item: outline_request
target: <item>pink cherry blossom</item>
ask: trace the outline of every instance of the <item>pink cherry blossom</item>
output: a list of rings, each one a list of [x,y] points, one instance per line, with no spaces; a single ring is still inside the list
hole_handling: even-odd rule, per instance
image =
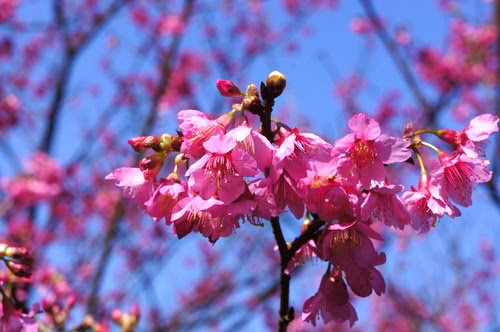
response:
[[[314,326],[316,326],[316,321],[318,316],[321,316],[325,325],[332,321],[339,323],[341,323],[348,320],[351,327],[358,318],[355,310],[349,301],[349,295],[344,281],[342,277],[342,272],[335,270],[331,272],[327,271],[322,278],[318,292],[304,303],[302,316],[302,320],[309,322]]]
[[[474,189],[474,183],[481,183],[489,181],[492,174],[487,169],[490,162],[475,158],[471,158],[463,154],[459,153],[452,155],[440,151],[439,158],[441,167],[434,172],[433,176],[437,181],[441,181],[445,193],[456,203],[462,206],[466,207],[472,204],[471,196]]]
[[[302,218],[304,211],[304,198],[301,196],[302,192],[299,188],[297,182],[288,174],[287,170],[280,169],[276,169],[276,167],[272,167],[270,172],[271,178],[266,179],[262,183],[267,183],[271,186],[275,204],[278,210],[284,210],[287,205],[294,216],[298,219]]]
[[[174,231],[179,239],[184,237],[192,231],[199,232],[211,242],[214,243],[221,237],[226,237],[232,234],[233,230],[240,227],[238,221],[239,216],[229,215],[223,202],[211,196],[207,201],[199,196],[191,196],[180,200],[173,210],[171,219],[174,224]]]
[[[159,221],[164,218],[167,225],[171,225],[171,216],[173,207],[177,204],[177,202],[187,196],[187,185],[184,181],[180,181],[174,177],[169,177],[166,179],[161,181],[154,193],[146,203],[145,202],[146,211],[155,221]]]
[[[358,202],[358,195],[352,191],[356,188],[350,188],[342,184],[340,177],[336,175],[336,160],[329,163],[311,162],[311,170],[308,170],[306,178],[302,180],[303,187],[308,188],[305,200],[306,206],[309,211],[318,215],[320,219],[326,222],[331,222],[336,220],[340,223],[349,223],[355,220],[355,208]]]
[[[387,226],[391,226],[396,228],[403,229],[405,225],[409,223],[410,217],[401,200],[397,194],[403,190],[403,186],[401,185],[386,184],[381,186],[379,185],[371,189],[361,204],[361,214],[362,220],[367,220],[372,215],[377,219],[384,222]]]
[[[364,188],[371,188],[379,184],[383,184],[386,174],[383,163],[388,164],[406,161],[411,155],[410,149],[408,151],[409,142],[399,138],[382,135],[379,124],[374,119],[368,119],[365,114],[360,113],[352,117],[349,121],[349,126],[353,132],[336,142],[333,149],[332,155],[339,158],[338,169],[339,174],[347,180],[346,184],[356,185],[359,181]]]
[[[438,131],[440,138],[452,145],[455,149],[459,149],[459,151],[465,153],[468,157],[475,158],[485,153],[481,143],[489,138],[494,133],[498,132],[498,124],[499,120],[498,116],[487,114],[482,114],[472,119],[465,129],[461,132],[450,130],[444,130]]]
[[[250,127],[246,122],[244,122],[228,132],[227,135],[233,138],[236,142],[238,147],[252,156],[256,160],[258,168],[263,172],[267,169],[271,167],[273,156],[273,152],[275,149],[265,137]]]
[[[290,131],[280,128],[281,139],[276,142],[279,146],[275,153],[276,163],[276,167],[285,168],[292,177],[297,180],[306,176],[306,171],[309,167],[309,160],[315,160],[327,162],[331,159],[331,152],[332,146],[316,135],[308,133],[301,133],[295,128]]]
[[[309,240],[308,242],[299,248],[288,264],[284,272],[289,275],[297,266],[305,264],[305,263],[313,260],[317,256],[317,250],[316,245],[313,240]]]
[[[142,171],[139,168],[123,167],[115,170],[104,178],[107,180],[114,180],[116,185],[124,188],[123,196],[129,199],[140,207],[144,209],[146,202],[150,199],[154,192],[155,188],[155,183],[146,180]]]
[[[363,268],[367,268],[385,263],[386,258],[384,253],[377,253],[371,239],[382,241],[384,239],[368,225],[360,222],[354,222],[349,224],[337,224],[329,225],[324,229],[317,242],[318,251],[321,259],[329,261],[332,265],[338,266],[345,271],[352,263]]]
[[[34,313],[32,311],[28,314],[23,314],[20,310],[16,310],[11,300],[2,292],[3,296],[1,303],[2,306],[0,310],[1,315],[0,320],[0,331],[4,332],[12,332],[16,331],[23,332],[38,332],[38,324],[35,319],[32,318]]]
[[[447,197],[443,197],[443,188],[440,182],[435,179],[431,179],[427,173],[422,173],[419,180],[418,190],[413,187],[411,192],[405,192],[402,197],[402,199],[410,216],[410,224],[413,229],[422,233],[428,232],[431,226],[434,226],[438,217],[440,218],[447,214],[453,218],[461,215],[460,211],[448,201]]]
[[[257,165],[256,161],[250,155],[243,151],[236,148],[236,143],[231,137],[223,135],[214,135],[202,145],[206,150],[206,154],[188,169],[185,175],[190,177],[188,182],[190,189],[200,194],[204,199],[208,199],[216,193],[224,203],[229,203],[233,201],[245,191],[246,185],[243,176],[254,176],[258,174]]]
[[[178,113],[177,117],[179,121],[179,125],[182,130],[184,140],[181,147],[181,151],[188,157],[191,157],[197,159],[202,157],[205,152],[203,145],[211,136],[218,134],[224,134],[228,126],[232,121],[233,117],[232,113],[224,114],[214,121],[210,116],[196,110],[183,110]]]

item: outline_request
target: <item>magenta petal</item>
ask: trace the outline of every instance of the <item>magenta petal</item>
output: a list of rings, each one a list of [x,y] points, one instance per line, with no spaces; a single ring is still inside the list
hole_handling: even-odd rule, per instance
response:
[[[497,116],[490,114],[482,114],[472,119],[470,123],[464,131],[469,139],[473,141],[481,141],[487,139],[491,135],[496,132],[498,132],[498,125],[499,119]]]
[[[272,161],[274,148],[267,139],[262,135],[254,131],[252,132],[252,136],[254,144],[256,161],[258,166],[260,170],[265,171],[266,168],[270,168]]]
[[[355,134],[351,133],[338,140],[334,143],[334,146],[331,153],[334,158],[337,157],[344,155],[353,145],[356,140],[356,138]]]
[[[197,193],[204,199],[208,199],[212,197],[216,192],[216,185],[209,180],[206,176],[203,169],[198,171],[192,174],[188,181],[189,186],[191,190]]]
[[[236,145],[235,141],[232,137],[225,135],[219,134],[211,137],[205,142],[203,143],[203,147],[208,151],[212,153],[221,154],[225,154],[232,150]]]
[[[251,127],[248,126],[244,124],[243,124],[236,127],[227,133],[227,136],[234,138],[237,142],[241,142],[245,140],[251,133]]]
[[[365,221],[371,217],[371,214],[373,210],[374,212],[377,202],[377,195],[371,192],[370,191],[361,205],[361,221]]]
[[[140,185],[144,183],[145,179],[142,171],[139,168],[123,167],[121,168],[115,169],[112,173],[108,174],[105,178],[107,180],[115,180],[117,186],[123,187],[124,186],[129,186],[131,187]]]
[[[357,114],[351,117],[348,123],[349,127],[356,135],[357,139],[370,140],[374,140],[380,135],[381,131],[380,127],[377,121],[373,119],[368,119],[366,115],[362,113]]]
[[[280,161],[287,157],[293,153],[295,149],[295,145],[296,135],[292,133],[292,134],[288,135],[279,147],[276,152],[276,158]]]
[[[243,176],[256,176],[258,173],[256,160],[249,154],[239,149],[234,149],[231,154],[232,160],[234,166],[238,172],[238,175]]]
[[[370,227],[370,226],[363,223],[357,223],[356,226],[357,229],[362,233],[368,237],[376,240],[383,241],[384,241],[384,238],[378,233]]]
[[[316,326],[316,321],[319,314],[319,310],[321,306],[321,302],[323,301],[323,296],[322,294],[318,292],[313,296],[305,301],[303,307],[303,312],[301,317],[304,322],[309,322],[314,326]]]
[[[192,165],[189,168],[186,172],[185,176],[189,176],[192,174],[196,171],[203,168],[206,164],[209,159],[210,159],[211,155],[207,154],[206,154],[200,159]]]
[[[383,163],[379,160],[375,160],[373,163],[365,168],[359,170],[360,181],[363,186],[367,189],[373,188],[378,185],[382,185],[384,182],[386,176],[386,172]]]
[[[382,135],[376,139],[374,143],[374,149],[376,150],[377,156],[380,160],[386,164],[389,164],[399,162],[403,162],[411,157],[411,152],[408,148],[410,144],[410,142],[400,138],[392,137],[386,135]]]
[[[231,203],[233,201],[239,197],[245,190],[245,183],[242,177],[235,177],[230,177],[230,180],[222,185],[222,188],[217,190],[218,195],[221,201],[227,204]]]
[[[369,268],[370,274],[370,279],[372,287],[376,294],[380,296],[383,293],[385,293],[386,287],[384,279],[382,275],[376,268],[372,267]]]

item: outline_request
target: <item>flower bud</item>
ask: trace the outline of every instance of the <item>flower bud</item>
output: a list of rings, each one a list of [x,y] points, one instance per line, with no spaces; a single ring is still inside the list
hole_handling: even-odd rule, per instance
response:
[[[122,312],[118,309],[113,309],[111,315],[112,320],[118,324],[120,324],[120,323],[122,316]]]
[[[154,149],[160,142],[160,138],[156,136],[148,136],[144,138],[143,144],[144,148],[152,148]]]
[[[217,80],[216,84],[217,88],[222,96],[227,97],[234,97],[243,96],[243,95],[237,86],[229,80]]]
[[[153,136],[154,137],[158,138],[158,143],[153,146],[151,146],[155,152],[164,152],[168,154],[172,151],[172,136],[167,134],[163,134],[160,139],[159,137]]]
[[[143,158],[139,165],[139,166],[142,171],[146,180],[153,180],[160,171],[163,165],[166,155],[163,153],[156,153],[148,157],[144,158]]]
[[[176,166],[180,166],[184,164],[187,160],[187,157],[186,159],[183,153],[178,154],[175,158],[175,164]]]
[[[246,94],[244,99],[242,103],[242,108],[243,110],[247,110],[253,114],[259,114],[262,108],[258,90],[256,86],[253,84],[248,86]]]
[[[460,146],[460,145],[462,138],[461,136],[463,135],[467,136],[464,133],[453,130],[438,130],[437,129],[436,134],[440,139],[453,146],[456,147]]]
[[[8,247],[5,251],[6,256],[10,257],[18,261],[23,264],[27,265],[31,265],[34,261],[34,260],[28,249],[23,247]]]
[[[27,278],[31,277],[32,271],[31,272],[31,267],[12,261],[5,261],[7,266],[11,272],[15,275],[19,277]]]
[[[278,97],[282,93],[286,86],[286,77],[281,73],[277,71],[273,71],[269,76],[267,79],[266,84],[267,90],[272,98],[274,98]]]
[[[408,122],[404,127],[403,134],[403,138],[408,139],[410,139],[412,134],[413,134],[413,124],[410,122]]]
[[[145,150],[146,149],[144,146],[144,141],[146,137],[147,136],[140,136],[138,137],[133,138],[129,140],[128,139],[128,144],[132,147],[134,151],[139,152],[141,152]]]

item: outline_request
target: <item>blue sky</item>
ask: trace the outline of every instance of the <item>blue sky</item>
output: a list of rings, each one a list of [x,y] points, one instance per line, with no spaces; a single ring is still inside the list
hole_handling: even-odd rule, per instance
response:
[[[343,0],[336,11],[316,12],[306,17],[308,29],[290,29],[287,39],[298,43],[298,50],[291,56],[284,51],[286,45],[277,45],[267,56],[257,58],[236,77],[226,77],[218,68],[210,68],[211,76],[199,85],[201,111],[212,111],[213,104],[221,106],[220,114],[230,110],[228,105],[216,101],[220,98],[215,88],[215,80],[219,78],[234,80],[243,90],[247,84],[261,82],[272,70],[279,70],[287,76],[287,88],[276,104],[276,111],[286,108],[292,115],[288,120],[292,124],[302,118],[306,119],[315,131],[331,139],[338,139],[346,133],[347,117],[341,112],[342,105],[333,93],[335,82],[354,72],[360,72],[367,82],[367,88],[358,99],[360,106],[369,113],[376,108],[380,97],[395,89],[402,93],[399,104],[403,108],[414,107],[414,100],[389,56],[377,41],[373,47],[367,49],[365,40],[352,34],[349,26],[352,18],[364,15],[358,1]],[[82,143],[80,125],[95,123],[114,90],[113,85],[101,71],[99,61],[107,51],[106,44],[110,35],[127,36],[119,41],[121,46],[111,59],[115,67],[124,71],[150,71],[152,64],[151,59],[134,58],[130,56],[140,42],[139,33],[128,24],[122,13],[106,27],[78,59],[69,86],[70,95],[66,100],[57,134],[57,142],[53,153],[63,164],[71,159]],[[430,283],[453,279],[453,271],[440,269],[440,259],[445,259],[447,248],[443,248],[443,236],[457,239],[459,251],[470,261],[477,260],[479,239],[486,238],[495,243],[495,234],[500,234],[499,224],[493,221],[500,220],[499,210],[495,208],[483,186],[478,186],[473,198],[475,204],[467,209],[462,209],[463,216],[454,222],[445,217],[428,236],[418,237],[401,253],[391,243],[386,249],[388,261],[382,269],[387,281],[395,280],[418,293]],[[434,0],[417,1],[393,1],[389,4],[381,1],[374,1],[379,13],[392,27],[405,24],[417,46],[430,45],[441,49],[445,44],[450,17],[442,13]],[[48,1],[26,1],[21,6],[17,16],[36,21],[45,21],[51,17]],[[123,144],[131,137],[138,135],[140,127],[129,120],[135,116],[116,115],[111,124],[115,129],[123,132]],[[296,290],[311,288],[305,286],[318,275],[309,275],[292,282],[292,303],[298,310],[308,295]],[[460,4],[472,22],[483,19],[489,10],[488,4],[476,5],[479,1],[464,1]],[[152,134],[173,133],[176,126],[175,113],[166,113],[160,119]],[[206,50],[206,42],[197,29],[191,28],[181,47]],[[192,247],[187,246],[184,253],[165,267],[164,273],[176,284],[186,276],[175,271]],[[277,8],[278,2],[266,2],[265,6],[273,16],[276,25],[291,20]],[[355,304],[361,322],[369,320],[368,313],[363,307],[370,300],[363,299]],[[90,98],[84,90],[97,81],[103,89],[99,97]],[[12,146],[21,146],[24,139],[20,130],[7,136]],[[459,129],[448,116],[439,118],[440,125]],[[287,238],[292,240],[300,225],[285,227]],[[163,279],[157,280],[160,294],[170,294]],[[21,157],[37,144],[36,139],[21,148]],[[262,325],[260,318],[248,327],[249,331]],[[398,264],[401,258],[407,259],[407,266],[403,271]],[[431,100],[435,100],[432,89],[423,88]],[[149,101],[145,100],[137,114],[146,110]],[[9,174],[8,168],[1,166],[2,175]],[[498,295],[498,286],[492,290]]]

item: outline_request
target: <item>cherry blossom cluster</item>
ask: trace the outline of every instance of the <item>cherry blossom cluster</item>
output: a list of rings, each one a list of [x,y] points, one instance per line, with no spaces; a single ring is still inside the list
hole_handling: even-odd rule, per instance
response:
[[[251,84],[244,95],[232,82],[219,80],[216,85],[222,96],[242,99],[231,111],[215,119],[197,110],[184,110],[177,113],[181,135],[143,136],[128,141],[136,152],[154,150],[152,154],[142,160],[137,167],[123,167],[115,170],[106,177],[122,187],[124,195],[157,221],[165,220],[179,239],[193,232],[199,232],[211,242],[232,235],[243,221],[259,226],[289,211],[297,219],[303,219],[301,232],[305,233],[312,224],[321,221],[322,225],[294,254],[285,271],[289,275],[295,267],[314,258],[328,263],[317,293],[304,303],[302,319],[315,325],[319,315],[325,323],[350,321],[351,327],[358,318],[350,299],[353,294],[362,297],[385,292],[385,281],[376,267],[386,262],[385,254],[378,251],[376,241],[384,241],[376,229],[384,225],[400,230],[408,226],[419,232],[427,232],[444,214],[454,218],[461,214],[453,203],[466,207],[470,205],[474,184],[488,181],[491,177],[482,146],[484,141],[498,130],[498,117],[486,114],[475,117],[463,131],[422,129],[414,131],[411,125],[406,125],[403,138],[383,134],[378,122],[361,113],[352,116],[347,123],[351,132],[331,144],[315,134],[300,131],[270,117],[274,101],[282,92],[286,84],[285,76],[274,71],[259,90]],[[421,168],[418,187],[405,192],[403,185],[388,177],[387,167],[391,164],[413,162]],[[434,134],[452,147],[449,154],[420,138],[427,133]],[[175,154],[172,171],[162,177],[160,173],[170,154]],[[436,152],[438,161],[426,162],[421,151],[424,147]],[[260,126],[256,125],[255,115],[259,116]]]
[[[24,173],[12,178],[1,179],[0,187],[4,189],[7,194],[10,204],[25,207],[29,207],[42,201],[51,199],[60,194],[63,190],[62,184],[64,176],[64,172],[58,163],[46,154],[41,152],[38,152],[24,162]]]
[[[419,56],[419,69],[422,76],[437,87],[441,92],[446,92],[458,85],[471,86],[480,82],[493,84],[494,80],[494,76],[496,63],[495,56],[495,48],[496,34],[494,25],[486,25],[476,28],[465,22],[460,20],[456,20],[451,27],[450,51],[443,55],[438,51],[431,48],[427,48],[420,51]]]

